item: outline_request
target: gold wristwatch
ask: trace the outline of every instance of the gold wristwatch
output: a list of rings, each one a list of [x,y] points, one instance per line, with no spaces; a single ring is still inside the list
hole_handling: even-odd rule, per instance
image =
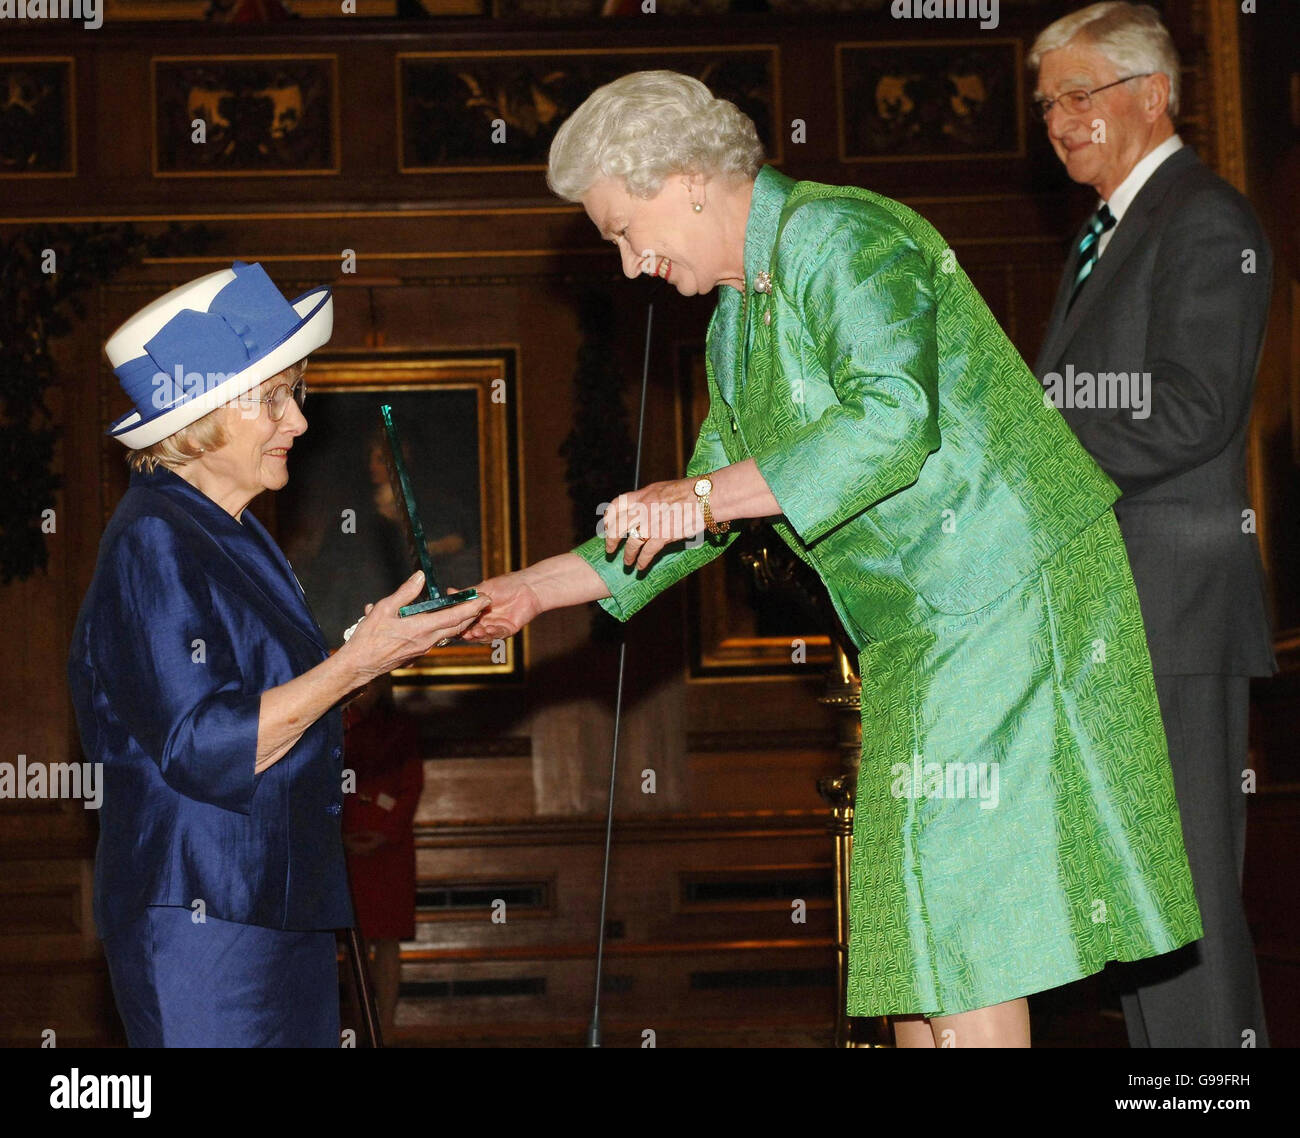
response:
[[[697,479],[693,488],[701,507],[706,527],[711,534],[722,534],[729,531],[730,523],[725,521],[719,524],[715,522],[710,505],[709,496],[714,488],[711,478],[706,475]]]

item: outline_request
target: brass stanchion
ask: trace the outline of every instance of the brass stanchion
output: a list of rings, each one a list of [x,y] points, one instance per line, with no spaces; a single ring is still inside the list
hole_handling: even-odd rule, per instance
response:
[[[888,1046],[888,1024],[886,1019],[849,1017],[846,1010],[847,996],[850,909],[849,900],[849,875],[852,857],[854,808],[862,742],[861,707],[861,680],[838,638],[833,638],[836,665],[827,673],[826,691],[817,701],[838,711],[837,746],[840,757],[840,772],[818,779],[818,792],[832,809],[832,819],[829,829],[832,837],[835,880],[835,928],[837,971],[837,1010],[834,1034],[834,1047],[869,1047]]]

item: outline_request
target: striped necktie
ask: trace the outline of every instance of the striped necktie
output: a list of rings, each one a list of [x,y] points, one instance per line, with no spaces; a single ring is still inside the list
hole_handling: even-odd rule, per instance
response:
[[[1104,202],[1097,212],[1090,220],[1087,231],[1080,240],[1078,248],[1078,266],[1069,303],[1067,309],[1073,305],[1098,260],[1100,239],[1103,234],[1115,226],[1116,220]]]

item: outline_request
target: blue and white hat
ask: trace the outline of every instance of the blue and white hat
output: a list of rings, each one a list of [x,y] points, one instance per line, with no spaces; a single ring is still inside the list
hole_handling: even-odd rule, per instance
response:
[[[231,267],[206,275],[162,295],[122,324],[108,339],[104,350],[134,409],[112,423],[107,433],[132,449],[150,446],[248,391],[309,355],[330,340],[333,318],[331,288],[321,285],[288,302],[260,265],[235,261]]]

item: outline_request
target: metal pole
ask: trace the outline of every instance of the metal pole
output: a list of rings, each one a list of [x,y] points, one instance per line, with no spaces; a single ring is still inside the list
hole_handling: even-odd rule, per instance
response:
[[[593,1010],[588,1029],[587,1046],[601,1047],[600,1004],[606,924],[606,916],[619,739],[626,653],[626,632],[624,631],[620,644],[613,741],[611,760],[605,833]],[[648,379],[653,309],[653,304],[648,306],[639,419],[633,485],[635,489],[639,484]]]

